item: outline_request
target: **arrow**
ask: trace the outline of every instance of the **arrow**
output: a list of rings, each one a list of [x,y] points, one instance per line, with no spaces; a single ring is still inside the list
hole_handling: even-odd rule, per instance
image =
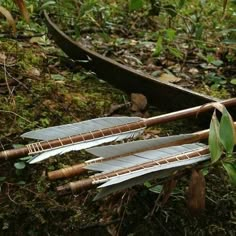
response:
[[[49,180],[54,180],[63,178],[67,178],[79,175],[90,170],[96,170],[95,165],[103,163],[107,163],[111,160],[119,159],[127,156],[134,155],[138,152],[142,152],[146,151],[155,150],[166,147],[174,146],[184,144],[196,142],[207,138],[209,134],[209,129],[193,133],[189,134],[183,134],[156,138],[147,140],[135,141],[121,144],[104,146],[86,149],[87,152],[93,154],[99,158],[92,159],[85,162],[57,170],[48,172],[48,176]]]
[[[135,117],[112,117],[98,118],[77,123],[51,127],[43,129],[28,132],[22,135],[23,138],[28,138],[40,140],[39,142],[31,143],[23,147],[15,149],[0,151],[0,159],[6,160],[30,155],[34,156],[30,163],[35,163],[46,159],[52,156],[63,154],[67,152],[90,148],[101,144],[135,137],[139,135],[144,131],[146,127],[171,121],[196,115],[201,112],[205,112],[214,109],[211,102],[204,105],[178,111],[146,119]],[[236,98],[226,100],[219,102],[226,107],[236,105]]]
[[[139,184],[154,178],[161,178],[169,176],[175,171],[187,166],[202,162],[210,159],[209,149],[207,145],[199,143],[195,143],[191,144],[186,144],[178,146],[174,146],[143,152],[138,152],[133,156],[128,155],[122,158],[122,163],[126,166],[122,169],[117,161],[112,160],[104,166],[97,167],[97,170],[104,171],[100,174],[95,174],[86,179],[68,183],[68,184],[57,187],[58,194],[65,194],[69,192],[75,193],[80,190],[90,188],[94,185],[103,184],[98,187],[103,190],[95,197],[96,200],[113,192]],[[130,164],[130,157],[132,160],[132,164]]]

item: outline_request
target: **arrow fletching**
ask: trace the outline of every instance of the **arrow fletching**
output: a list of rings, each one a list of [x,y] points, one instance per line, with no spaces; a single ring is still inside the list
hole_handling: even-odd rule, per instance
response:
[[[210,156],[207,145],[200,143],[196,143],[192,144],[187,144],[183,145],[164,148],[154,151],[149,151],[136,154],[134,159],[135,161],[136,156],[140,158],[145,158],[143,165],[137,164],[142,168],[137,168],[132,172],[121,175],[117,175],[109,179],[103,184],[98,187],[102,189],[99,193],[95,198],[96,200],[109,194],[115,191],[121,190],[128,187],[131,187],[138,184],[143,183],[148,180],[155,178],[161,178],[166,177],[170,175],[175,171],[184,167],[188,165],[192,165],[210,159]],[[116,165],[111,162],[110,165]],[[117,167],[113,171],[118,169]],[[122,159],[125,161],[126,158]]]
[[[156,138],[147,140],[138,141],[134,141],[127,143],[97,147],[86,149],[87,152],[93,154],[99,158],[92,159],[84,162],[85,163],[78,164],[68,167],[53,171],[48,172],[48,177],[50,180],[54,180],[62,178],[66,178],[74,176],[79,175],[87,170],[93,170],[93,164],[95,164],[108,161],[112,159],[122,158],[122,157],[144,151],[160,149],[160,148],[173,146],[190,143],[196,142],[200,140],[208,138],[208,130],[204,130],[195,133],[187,134],[183,134]]]
[[[197,144],[188,144],[179,146],[175,146],[157,149],[148,150],[144,151],[137,151],[130,154],[128,153],[124,156],[118,157],[105,161],[100,162],[100,160],[99,159],[95,159],[87,162],[86,169],[103,172],[108,172],[113,171],[138,165],[151,161],[155,161],[161,159],[166,158],[170,156],[176,155],[180,153],[186,153],[195,149],[199,148],[203,146],[205,147],[205,145],[200,143],[195,143]],[[142,146],[142,141],[138,143],[140,144],[138,145]],[[144,142],[143,140],[144,144],[145,146],[145,140]],[[151,140],[154,141],[156,140]],[[116,146],[118,145],[113,145]]]
[[[116,126],[127,124],[140,121],[142,120],[142,118],[136,117],[103,117],[101,118],[96,118],[91,120],[79,122],[71,124],[67,124],[63,125],[50,127],[32,131],[22,134],[21,137],[39,140],[48,141],[60,138],[63,138],[71,136],[80,135],[86,133],[95,132],[93,131],[112,128]]]
[[[154,125],[176,120],[182,118],[193,116],[199,113],[205,112],[213,109],[215,107],[211,104],[206,104],[203,106],[194,107],[146,119],[142,119],[138,117],[119,117],[99,118],[92,120],[78,123],[52,127],[44,129],[28,132],[22,135],[22,137],[40,140],[40,142],[32,143],[20,148],[0,151],[0,160],[8,160],[14,158],[23,157],[29,155],[41,155],[36,159],[32,160],[33,163],[46,159],[51,156],[65,153],[74,150],[79,150],[85,148],[87,148],[104,143],[132,137],[137,135],[143,132],[144,128]],[[236,98],[222,101],[220,103],[228,107],[236,104]],[[90,143],[87,145],[84,143],[86,142]],[[82,145],[75,146],[80,143]],[[41,156],[44,152],[46,154]],[[46,152],[50,152],[47,155]]]
[[[28,163],[33,164],[39,162],[48,158],[52,156],[59,155],[72,151],[76,151],[111,142],[115,141],[119,141],[124,139],[133,138],[139,135],[144,131],[145,127],[143,123],[141,118],[135,117],[110,117],[106,118],[99,118],[88,121],[80,122],[78,123],[52,127],[29,132],[22,135],[23,138],[39,139],[49,143],[49,141],[58,139],[58,145],[55,147],[50,147],[47,149],[35,148],[35,146],[31,147],[30,155],[36,155]],[[139,128],[131,129],[129,128],[129,124],[138,122],[142,123],[137,127]],[[69,144],[64,144],[63,137],[70,140]],[[73,139],[78,136],[82,137],[79,142]],[[90,139],[84,137],[83,134],[90,134]],[[109,135],[105,135],[105,130],[109,131]],[[121,129],[120,126],[124,126],[125,129]],[[99,133],[100,135],[96,136],[95,132]],[[39,143],[37,146],[41,145]]]
[[[98,187],[102,189],[95,199],[101,198],[114,191],[120,190],[146,181],[157,177],[162,178],[171,175],[176,170],[183,167],[207,160],[210,158],[208,146],[201,143],[195,143],[191,144],[187,144],[162,148],[155,150],[148,150],[125,155],[120,158],[116,158],[99,163],[99,158],[97,158],[97,163],[90,164],[85,167],[88,169],[102,172],[102,173],[93,175],[88,179],[72,182],[64,186],[59,186],[57,191],[62,191],[70,189],[73,192],[77,191],[82,188],[88,187],[94,184],[103,184]],[[143,142],[146,147],[145,141],[138,141],[141,147]],[[107,154],[107,158],[109,158]]]

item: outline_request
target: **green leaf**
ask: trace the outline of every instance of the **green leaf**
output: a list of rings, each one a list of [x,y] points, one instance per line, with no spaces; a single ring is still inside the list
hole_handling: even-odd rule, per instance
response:
[[[197,24],[196,26],[195,37],[197,40],[201,40],[202,39],[203,29],[204,29],[202,24]]]
[[[145,187],[150,188],[152,186],[150,182],[148,181],[147,180],[144,184]]]
[[[222,41],[224,42],[222,43],[230,45],[232,44],[236,44],[236,40],[232,39],[227,39]]]
[[[185,0],[179,0],[178,7],[180,10],[185,4]]]
[[[234,146],[235,140],[235,131],[233,121],[231,116],[225,107],[224,107],[221,118],[220,125],[219,133],[221,142],[223,145],[225,149],[228,154],[232,154]]]
[[[200,4],[203,9],[206,4],[206,0],[200,0]]]
[[[222,143],[221,145],[219,134],[219,127],[220,125],[218,120],[216,116],[216,112],[214,111],[211,121],[210,126],[208,142],[209,146],[209,151],[210,149],[212,163],[216,162],[221,156],[223,152]]]
[[[27,161],[33,158],[31,157],[33,156],[28,156],[24,157],[18,159],[22,161]]]
[[[155,50],[153,54],[153,56],[160,56],[161,52],[162,54],[163,48],[162,42],[163,40],[161,36],[160,35],[159,37],[156,44]]]
[[[223,65],[224,62],[221,60],[214,60],[210,63],[213,64],[213,65],[218,67],[222,65]]]
[[[232,185],[236,186],[236,163],[223,162],[224,169],[226,170],[229,177],[229,179]]]
[[[183,54],[182,54],[181,50],[180,50],[177,48],[175,48],[168,46],[168,49],[171,54],[177,58],[182,59],[183,58]]]
[[[17,170],[19,170],[24,169],[26,165],[25,164],[24,162],[16,162],[14,165]]]
[[[160,194],[163,188],[163,186],[161,185],[157,185],[149,189],[150,191],[155,193]]]
[[[5,181],[6,177],[4,176],[0,176],[0,182],[1,182]]]
[[[231,79],[230,83],[234,85],[236,85],[236,78],[232,79]]]
[[[166,30],[166,36],[167,40],[171,42],[172,41],[176,38],[176,31],[170,28]]]
[[[208,167],[207,167],[205,168],[204,168],[201,170],[200,171],[204,177],[205,176],[208,175],[209,171]]]
[[[43,4],[42,5],[40,8],[42,10],[47,9],[49,6],[56,5],[56,2],[54,1],[47,1]]]
[[[140,10],[143,6],[144,5],[143,0],[130,0],[129,3],[129,10],[131,11],[135,11]]]
[[[59,74],[51,74],[51,78],[55,80],[65,80],[65,77]]]
[[[25,145],[19,144],[13,144],[13,147],[14,149],[23,147]]]

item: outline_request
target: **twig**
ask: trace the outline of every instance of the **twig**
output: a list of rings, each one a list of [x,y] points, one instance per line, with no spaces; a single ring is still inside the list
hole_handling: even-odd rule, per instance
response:
[[[6,58],[4,53],[3,62],[4,72],[4,76],[7,87],[10,97],[12,100],[14,107],[15,105],[15,100],[13,98],[13,93],[8,83],[7,75],[6,62]]]
[[[19,115],[16,113],[12,111],[0,110],[0,114],[1,112],[4,113],[9,113],[16,116],[17,117],[18,117],[29,123],[31,123],[33,122],[25,118],[20,115]],[[39,128],[43,128],[41,126],[37,126]]]
[[[19,84],[23,86],[27,91],[30,91],[28,87],[23,83],[19,80],[14,77],[7,71],[8,76],[12,78],[14,80]]]
[[[120,222],[121,219],[117,218],[119,219],[112,220],[108,222],[102,223],[95,223],[89,224],[85,226],[80,226],[79,229],[83,230],[91,228],[100,227],[105,227],[112,224],[119,222]]]

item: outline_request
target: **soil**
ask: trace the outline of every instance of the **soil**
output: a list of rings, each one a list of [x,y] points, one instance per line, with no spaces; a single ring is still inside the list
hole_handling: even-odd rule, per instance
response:
[[[210,168],[209,172],[206,176],[206,197],[205,210],[193,217],[188,210],[185,198],[190,178],[190,172],[180,179],[166,204],[161,204],[163,197],[159,195],[158,185],[162,184],[155,180],[112,195],[104,199],[94,202],[93,199],[97,192],[95,188],[72,195],[64,196],[58,196],[55,190],[56,186],[67,183],[68,179],[49,183],[46,177],[46,172],[74,164],[89,158],[85,152],[62,155],[36,165],[29,165],[23,160],[4,161],[0,163],[0,235],[162,235],[235,235],[236,229],[236,192],[229,184],[223,170]],[[24,140],[19,136],[25,132],[33,129],[81,121],[108,115],[136,115],[137,110],[133,111],[133,106],[131,97],[106,83],[97,79],[93,73],[85,70],[66,57],[61,52],[46,35],[40,36],[28,35],[29,37],[21,39],[17,39],[5,37],[0,42],[0,111],[1,115],[0,124],[0,144],[2,150],[11,148],[15,146],[28,143],[28,140]],[[160,127],[154,127],[146,131],[142,138],[146,138],[194,131],[199,128],[193,125],[191,121],[179,121]],[[138,111],[140,116],[150,116],[161,113],[157,108],[149,107],[143,111]],[[114,57],[121,54],[121,50],[126,51],[126,45],[123,49],[119,48],[116,52],[107,47],[104,51],[112,51]],[[163,69],[163,65],[155,64],[154,71]],[[151,190],[149,186],[158,186]],[[136,68],[143,70],[145,66]],[[75,176],[71,181],[79,179]],[[121,61],[126,62],[123,56]],[[184,70],[190,69],[187,65]],[[133,42],[136,46],[140,43]],[[192,88],[192,83],[187,86]]]

